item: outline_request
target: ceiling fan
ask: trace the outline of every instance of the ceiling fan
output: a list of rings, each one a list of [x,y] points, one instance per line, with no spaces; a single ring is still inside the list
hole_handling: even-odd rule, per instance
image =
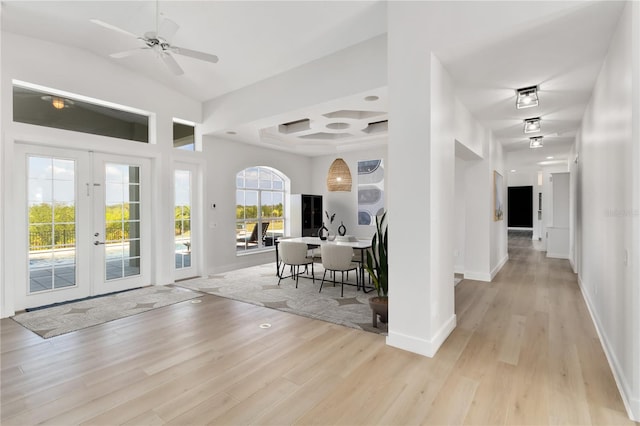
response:
[[[164,18],[160,24],[158,7],[156,7],[156,27],[155,31],[148,31],[142,36],[138,36],[128,31],[97,19],[89,20],[93,23],[113,31],[115,31],[143,41],[145,46],[111,54],[109,55],[114,58],[122,58],[137,54],[146,50],[151,50],[155,52],[174,75],[181,75],[185,73],[173,56],[175,54],[186,56],[213,63],[218,63],[218,58],[216,55],[171,45],[170,40],[180,27],[170,19]]]

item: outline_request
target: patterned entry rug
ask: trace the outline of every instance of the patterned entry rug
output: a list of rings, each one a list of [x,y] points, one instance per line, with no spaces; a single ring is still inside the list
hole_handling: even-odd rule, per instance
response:
[[[200,297],[202,294],[178,287],[156,286],[150,286],[144,288],[123,292],[117,294],[85,300],[19,314],[12,317],[15,321],[44,338],[48,338],[78,330],[176,303]]]
[[[334,288],[332,282],[325,281],[322,291],[319,293],[321,279],[324,271],[321,265],[315,264],[315,283],[309,278],[300,277],[298,288],[295,287],[295,279],[283,278],[279,287],[274,263],[251,267],[222,274],[212,275],[207,278],[198,278],[177,282],[176,285],[198,291],[252,304],[338,324],[375,333],[383,334],[387,332],[386,325],[378,322],[378,328],[372,327],[372,312],[367,299],[376,295],[375,291],[367,293],[356,291],[355,285],[344,287],[344,297],[340,297],[340,284],[339,279]],[[351,282],[355,283],[355,276],[352,271],[349,276]],[[289,274],[288,268],[285,275]]]

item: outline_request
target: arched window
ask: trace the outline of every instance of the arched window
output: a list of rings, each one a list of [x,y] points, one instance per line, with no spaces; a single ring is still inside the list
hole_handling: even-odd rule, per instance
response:
[[[285,225],[284,221],[285,201],[288,190],[288,178],[273,168],[260,166],[248,168],[239,172],[236,176],[236,246],[237,252],[241,253],[266,247],[273,246],[275,237],[284,235]]]

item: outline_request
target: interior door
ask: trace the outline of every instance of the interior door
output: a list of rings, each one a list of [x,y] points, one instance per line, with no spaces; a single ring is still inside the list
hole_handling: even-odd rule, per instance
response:
[[[16,146],[15,176],[23,176],[15,179],[15,201],[13,219],[21,237],[12,242],[15,252],[15,310],[21,310],[150,284],[149,207],[149,160],[99,154],[24,144]]]
[[[102,294],[139,287],[150,283],[150,250],[149,173],[150,163],[148,159],[135,158],[101,154],[94,154],[93,183],[93,231],[92,250],[94,255],[93,294]]]

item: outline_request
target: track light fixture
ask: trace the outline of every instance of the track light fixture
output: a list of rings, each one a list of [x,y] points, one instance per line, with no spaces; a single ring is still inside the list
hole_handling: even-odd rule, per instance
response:
[[[541,129],[540,120],[542,120],[538,117],[534,118],[524,119],[524,133],[530,133],[539,132]]]
[[[529,108],[530,107],[538,106],[539,102],[537,91],[537,86],[531,86],[533,87],[522,88],[517,90],[517,94],[516,105],[517,109]]]
[[[535,148],[539,148],[543,147],[543,137],[541,136],[537,136],[539,137],[531,137],[530,140],[530,148],[534,149]]]

